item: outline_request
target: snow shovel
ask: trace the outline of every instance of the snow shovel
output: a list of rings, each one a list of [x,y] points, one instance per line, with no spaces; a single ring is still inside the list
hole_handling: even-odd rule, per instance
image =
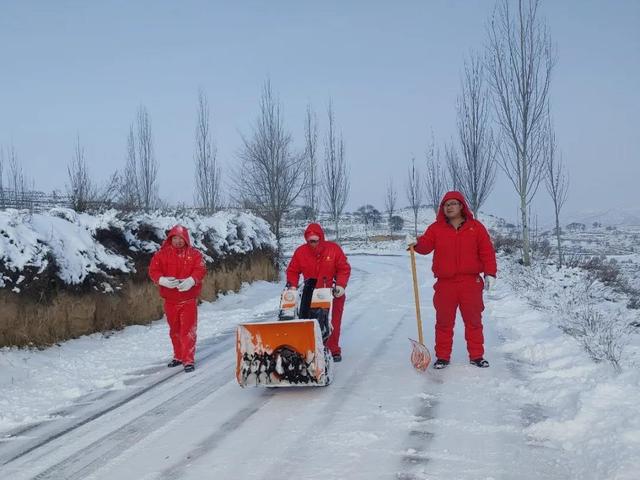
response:
[[[416,265],[414,246],[412,244],[409,248],[411,259],[411,264],[413,280],[414,297],[415,301],[418,332],[418,341],[409,338],[412,346],[411,361],[414,367],[415,368],[420,371],[426,371],[431,360],[431,356],[428,348],[424,345],[422,325],[420,310]]]

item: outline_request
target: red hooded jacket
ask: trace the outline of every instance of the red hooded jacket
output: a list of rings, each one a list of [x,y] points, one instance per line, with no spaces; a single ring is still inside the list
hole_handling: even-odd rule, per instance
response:
[[[337,243],[326,241],[322,227],[317,223],[311,223],[304,232],[305,239],[314,234],[318,236],[320,240],[318,245],[314,248],[305,243],[296,249],[286,270],[287,283],[297,287],[300,273],[305,279],[312,278],[317,278],[319,287],[331,287],[335,278],[336,285],[346,288],[350,276],[351,268],[343,251]]]
[[[161,296],[165,299],[172,302],[181,302],[197,298],[201,292],[203,279],[206,273],[206,269],[202,254],[196,249],[191,246],[188,230],[180,225],[176,225],[169,232],[159,251],[153,255],[149,268],[149,277],[157,284],[161,276],[174,277],[181,280],[191,276],[197,283],[189,290],[181,293],[177,288],[173,289],[159,286]],[[179,249],[172,246],[171,238],[176,235],[181,237],[186,243],[185,247]]]
[[[462,193],[455,191],[450,191],[443,197],[435,222],[428,227],[424,234],[417,239],[417,243],[414,248],[417,253],[426,254],[434,251],[432,269],[435,277],[443,279],[453,278],[462,275],[477,275],[481,273],[496,276],[497,270],[495,251],[486,228],[478,221],[474,219],[473,214],[469,208]],[[447,201],[453,199],[458,200],[462,205],[462,213],[466,221],[457,230],[449,224],[444,213],[444,205]]]

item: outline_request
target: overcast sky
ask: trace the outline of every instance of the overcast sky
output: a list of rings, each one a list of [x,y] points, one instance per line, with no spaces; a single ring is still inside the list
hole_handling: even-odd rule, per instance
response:
[[[412,155],[422,164],[432,131],[440,144],[455,135],[455,104],[464,58],[472,48],[481,49],[486,42],[486,24],[495,3],[489,0],[341,1],[101,1],[1,1],[0,6],[0,145],[13,145],[29,178],[39,190],[64,189],[76,135],[80,135],[92,176],[103,179],[124,165],[127,131],[140,104],[147,107],[151,116],[161,197],[173,202],[193,200],[193,151],[197,92],[200,87],[207,93],[213,115],[213,127],[224,174],[235,161],[242,133],[249,134],[256,117],[261,86],[268,76],[282,103],[286,124],[301,149],[305,106],[310,102],[317,112],[324,131],[327,102],[332,98],[337,122],[344,135],[352,185],[348,210],[369,202],[382,210],[385,183],[393,177],[405,206],[404,185]],[[555,120],[558,144],[572,177],[567,212],[603,208],[637,207],[640,172],[640,0],[543,1],[541,6],[559,55],[552,82],[552,113]],[[513,219],[517,210],[517,195],[501,172],[496,187],[483,210]],[[547,208],[546,191],[541,189],[533,209],[543,217]]]

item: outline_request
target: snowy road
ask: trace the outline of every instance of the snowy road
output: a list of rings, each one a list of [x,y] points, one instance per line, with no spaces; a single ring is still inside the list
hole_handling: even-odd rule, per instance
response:
[[[60,412],[60,418],[14,432],[10,439],[0,443],[0,477],[16,479],[262,479],[285,478],[324,479],[571,479],[559,450],[547,448],[527,440],[523,429],[542,415],[534,404],[524,403],[514,392],[522,375],[516,362],[500,351],[501,338],[491,319],[500,313],[500,291],[486,300],[485,333],[489,370],[468,366],[462,330],[457,327],[451,368],[417,374],[409,363],[410,346],[407,337],[417,336],[408,258],[404,256],[350,256],[354,269],[349,288],[342,333],[343,363],[336,364],[334,384],[324,388],[278,389],[239,388],[234,377],[235,348],[232,330],[200,339],[196,373],[189,375],[159,366],[142,370],[126,388],[102,392]],[[259,320],[275,314],[277,310],[265,311],[265,304],[277,304],[279,285],[256,288],[250,304],[228,305],[216,313],[229,316],[250,315]],[[422,308],[427,346],[433,347],[432,279],[427,258],[419,258]]]

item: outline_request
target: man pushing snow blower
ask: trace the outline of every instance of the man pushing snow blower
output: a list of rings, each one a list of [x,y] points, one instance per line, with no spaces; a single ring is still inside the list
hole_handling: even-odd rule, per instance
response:
[[[326,241],[321,226],[312,223],[305,231],[306,243],[296,250],[287,269],[287,285],[282,293],[278,321],[240,324],[237,330],[237,358],[236,377],[241,386],[254,385],[279,386],[322,386],[331,383],[331,366],[334,361],[340,361],[339,337],[341,317],[344,306],[344,291],[350,275],[350,267],[342,250],[336,243]],[[297,287],[301,272],[304,277],[303,288],[299,293]]]
[[[334,297],[331,314],[332,333],[327,342],[328,347],[335,362],[340,362],[342,359],[339,341],[342,316],[346,299],[345,290],[350,276],[351,268],[346,256],[341,248],[337,243],[325,240],[324,232],[319,223],[311,223],[306,229],[304,235],[306,243],[296,249],[286,270],[287,284],[296,289],[301,273],[305,280],[316,279],[318,288],[333,287],[333,293]]]

